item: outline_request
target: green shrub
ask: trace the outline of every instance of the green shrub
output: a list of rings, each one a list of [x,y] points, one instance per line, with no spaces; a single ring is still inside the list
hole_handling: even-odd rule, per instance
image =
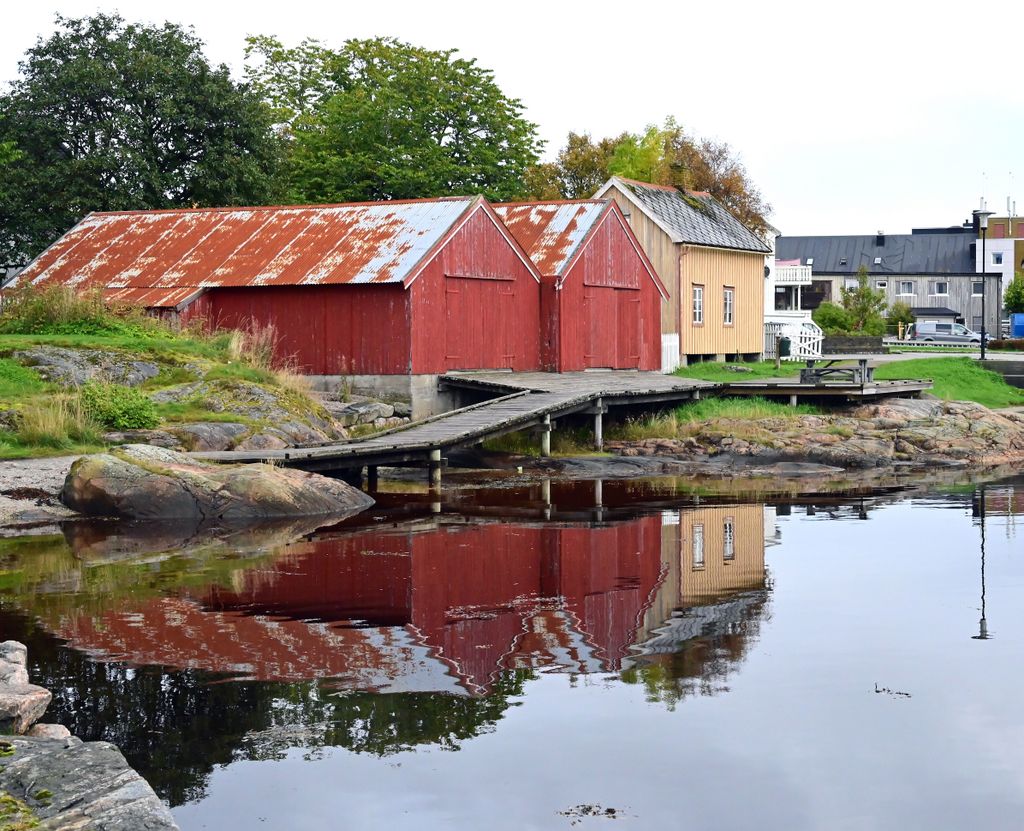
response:
[[[853,324],[849,312],[840,306],[829,302],[824,302],[811,314],[814,321],[827,335],[847,334],[852,331]]]
[[[1008,313],[1024,313],[1024,276],[1018,271],[1014,278],[1007,287],[1004,298],[1004,304]]]
[[[990,341],[987,346],[991,349],[1017,351],[1024,351],[1024,339],[1019,338],[1017,339],[999,339]]]
[[[66,286],[52,286],[40,289],[27,284],[7,291],[0,320],[0,333],[36,335],[107,335],[140,337],[171,334],[169,327],[154,318],[148,317],[142,309],[125,305],[110,309],[104,304],[102,293],[97,290],[79,293]]]
[[[82,397],[85,407],[94,418],[106,427],[118,430],[141,429],[150,429],[156,427],[159,421],[154,403],[147,395],[138,389],[115,384],[88,383],[82,387]]]

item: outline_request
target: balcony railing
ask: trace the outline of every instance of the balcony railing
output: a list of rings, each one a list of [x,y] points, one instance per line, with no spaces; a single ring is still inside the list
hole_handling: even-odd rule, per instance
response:
[[[765,324],[765,340],[764,355],[765,359],[775,359],[777,339],[785,337],[790,339],[790,355],[782,358],[782,360],[799,361],[822,357],[823,331],[812,320],[795,318],[790,320],[768,320]]]
[[[793,265],[776,266],[774,273],[775,286],[812,285],[812,267],[804,265],[797,266]]]

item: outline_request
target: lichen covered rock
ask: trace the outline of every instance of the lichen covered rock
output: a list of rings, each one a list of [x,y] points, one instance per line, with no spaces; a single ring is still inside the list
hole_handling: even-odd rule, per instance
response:
[[[341,481],[310,473],[265,465],[216,465],[202,462],[178,452],[144,445],[128,445],[105,453],[86,456],[75,462],[67,476],[61,495],[62,502],[68,507],[86,515],[147,519],[186,518],[203,521],[247,521],[264,518],[331,515],[344,516],[359,512],[374,503],[369,496]]]
[[[129,386],[137,386],[159,374],[160,367],[154,362],[138,360],[118,352],[105,350],[39,345],[14,352],[11,356],[21,364],[31,367],[45,380],[69,386],[80,386],[91,381],[114,383]]]

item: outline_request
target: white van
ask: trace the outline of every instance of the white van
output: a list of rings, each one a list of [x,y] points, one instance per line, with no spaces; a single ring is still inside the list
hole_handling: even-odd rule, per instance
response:
[[[921,322],[912,324],[908,327],[907,340],[919,342],[954,343],[972,343],[981,345],[981,335],[958,323]]]

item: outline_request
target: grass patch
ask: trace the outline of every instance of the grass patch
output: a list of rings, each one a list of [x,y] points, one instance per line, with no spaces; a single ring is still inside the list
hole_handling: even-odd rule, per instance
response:
[[[215,412],[195,403],[187,401],[183,402],[170,402],[155,405],[156,414],[162,422],[173,423],[198,422],[244,423],[248,424],[256,422],[238,414],[229,412]]]
[[[821,415],[823,410],[812,405],[802,404],[794,407],[785,403],[773,401],[758,397],[717,397],[707,398],[681,406],[675,413],[681,422],[708,421],[720,419],[755,420],[774,418],[786,418],[805,415]]]
[[[797,375],[803,362],[782,362],[780,368],[776,370],[774,361],[726,363],[708,361],[677,368],[673,374],[682,377],[718,382],[738,382]],[[729,369],[730,366],[739,367],[747,371],[738,371]]]
[[[1,358],[0,363],[0,398],[22,399],[43,392],[45,384],[35,371],[23,366],[8,358]]]
[[[931,379],[933,383],[933,394],[944,400],[972,401],[991,408],[999,408],[1024,404],[1024,392],[1007,384],[1003,377],[997,373],[983,368],[974,359],[962,358],[928,358],[894,362],[881,365],[875,371],[875,378],[879,380],[900,380]]]
[[[563,429],[557,428],[551,432],[551,452],[553,456],[609,455],[595,450],[593,433],[586,428]],[[482,446],[488,451],[535,457],[540,456],[540,437],[532,430],[523,430],[485,441]]]
[[[207,380],[226,380],[243,381],[260,384],[276,385],[277,380],[273,371],[264,368],[232,362],[215,367],[208,371],[205,376]]]

